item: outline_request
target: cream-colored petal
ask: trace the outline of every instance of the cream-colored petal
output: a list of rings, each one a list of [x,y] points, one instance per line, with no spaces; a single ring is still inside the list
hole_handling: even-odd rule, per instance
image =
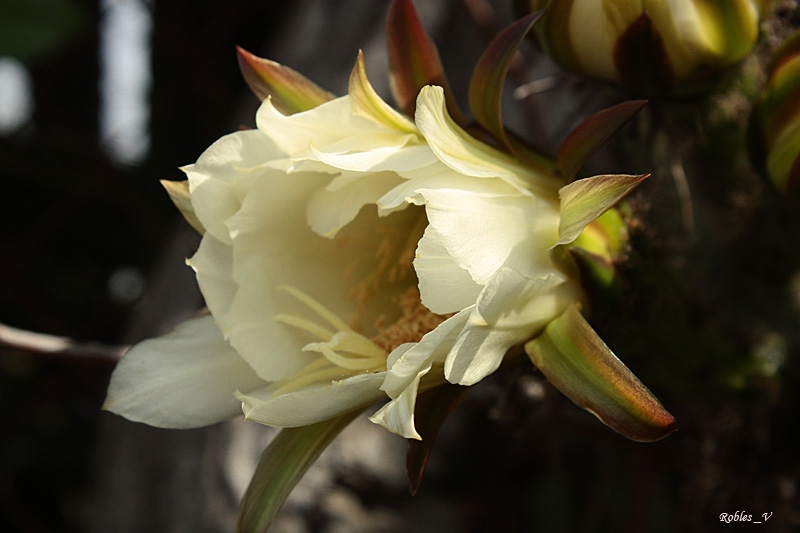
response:
[[[417,126],[436,155],[443,163],[459,173],[469,176],[484,178],[499,178],[521,191],[532,190],[551,195],[557,190],[559,183],[553,176],[540,175],[511,157],[475,139],[457,125],[447,112],[442,88],[437,86],[426,86],[420,91],[417,102],[415,119]]]
[[[380,425],[389,431],[408,439],[422,440],[414,425],[414,411],[420,380],[430,370],[431,366],[427,365],[416,374],[409,385],[395,398],[387,403],[373,415],[369,418],[372,422]]]
[[[438,163],[413,172],[405,172],[399,173],[406,179],[377,200],[377,204],[382,212],[389,212],[406,203],[421,205],[425,202],[420,191],[425,190],[452,189],[467,191],[480,196],[502,196],[518,194],[517,190],[501,180],[469,177],[459,174],[448,167]]]
[[[530,278],[510,268],[503,266],[492,278],[478,298],[476,310],[489,326],[501,328],[514,328],[519,327],[538,329],[562,312],[568,304],[576,300],[579,294],[571,290],[574,284],[558,271],[541,278]]]
[[[264,101],[257,112],[256,121],[259,130],[273,141],[284,153],[294,157],[305,157],[310,153],[309,145],[324,148],[348,137],[356,137],[368,134],[381,133],[387,131],[385,127],[366,118],[352,114],[350,99],[347,95],[327,102],[309,110],[287,116],[276,109],[269,98]]]
[[[377,217],[373,210],[365,210],[334,239],[323,238],[310,229],[306,221],[306,206],[310,197],[330,179],[324,175],[304,173],[287,174],[274,172],[252,184],[239,212],[227,221],[233,240],[233,266],[232,277],[239,287],[228,312],[216,317],[231,343],[264,379],[274,381],[286,378],[306,366],[316,356],[299,351],[309,342],[320,340],[274,319],[281,313],[308,315],[308,310],[292,296],[277,287],[285,285],[295,287],[314,298],[345,322],[353,320],[356,307],[350,296],[354,281],[364,279],[374,268],[376,259],[374,254],[383,236],[376,233]]]
[[[392,132],[380,133],[376,132],[368,135],[360,135],[356,137],[348,137],[336,143],[323,148],[312,145],[311,150],[315,157],[334,168],[364,172],[391,171],[402,172],[414,170],[431,164],[437,161],[436,157],[426,144],[419,144],[417,136],[408,134],[402,135]]]
[[[510,196],[488,197],[457,190],[424,190],[420,192],[425,199],[426,211],[430,225],[435,229],[443,246],[461,268],[468,270],[473,280],[483,286],[501,266],[507,266],[530,278],[541,277],[551,272],[553,268],[546,251],[557,242],[559,217],[557,210],[549,203],[530,196]]]
[[[390,398],[397,398],[408,388],[419,373],[433,364],[442,364],[468,320],[472,310],[470,307],[444,321],[432,331],[425,334],[419,342],[402,345],[391,353],[387,362],[388,369],[385,381],[381,388],[387,393]]]
[[[214,316],[223,316],[229,309],[238,287],[232,278],[233,260],[233,249],[231,245],[221,242],[211,235],[205,234],[197,251],[191,259],[187,260],[187,264],[194,269],[197,277],[198,284],[204,297],[207,306]]]
[[[416,251],[416,256],[413,263],[419,282],[419,289],[422,303],[435,314],[446,314],[459,311],[475,303],[482,287],[474,281],[467,270],[460,267],[453,257],[441,243],[441,239],[434,227],[429,225],[426,229]]]
[[[272,397],[270,388],[238,395],[246,419],[272,426],[283,427],[296,427],[308,425],[360,408],[367,407],[386,396],[379,388],[385,376],[385,372],[358,375],[332,384],[318,385],[301,390]]]
[[[495,371],[501,363],[503,358],[510,347],[522,341],[517,330],[506,330],[478,324],[468,324],[460,334],[450,353],[447,357],[444,369],[446,378],[450,383],[468,386],[473,385]]]
[[[221,138],[211,145],[199,158],[196,163],[182,168],[188,178],[191,203],[197,217],[207,231],[220,241],[230,243],[230,238],[224,221],[238,210],[250,183],[261,177],[264,171],[250,170],[281,154],[273,143],[256,129],[232,133]]]
[[[444,371],[448,381],[463,385],[473,385],[497,369],[508,350],[513,346],[525,342],[538,333],[551,320],[560,314],[569,304],[581,299],[580,290],[572,283],[564,282],[556,275],[545,278],[532,279],[503,266],[497,273],[483,291],[469,320],[461,332],[453,348],[446,358]]]
[[[353,220],[364,206],[375,202],[389,190],[404,180],[392,172],[357,173],[358,179],[349,179],[347,185],[331,190],[327,188],[322,188],[315,192],[308,203],[307,211],[308,223],[313,231],[322,236],[330,238],[334,237],[339,230]]]
[[[257,377],[250,366],[228,345],[209,314],[187,321],[165,336],[147,340],[133,347],[120,361],[113,373],[103,408],[134,421],[165,428],[188,428],[205,426],[235,417],[240,413],[240,404],[234,395],[236,390],[250,390],[263,386],[265,382]]]

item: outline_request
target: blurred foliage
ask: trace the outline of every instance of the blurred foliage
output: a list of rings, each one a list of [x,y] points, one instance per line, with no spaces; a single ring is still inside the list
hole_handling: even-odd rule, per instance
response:
[[[71,0],[4,0],[0,5],[0,50],[2,54],[15,57],[31,65],[50,56],[55,55],[75,37],[87,31],[92,31],[90,14],[81,4]]]

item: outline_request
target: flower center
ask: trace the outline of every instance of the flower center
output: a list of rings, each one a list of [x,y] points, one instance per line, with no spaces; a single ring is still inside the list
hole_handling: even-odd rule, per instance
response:
[[[367,315],[371,300],[377,295],[386,291],[401,294],[406,287],[417,285],[413,269],[413,261],[418,241],[421,239],[427,223],[427,219],[421,209],[411,207],[403,211],[391,214],[394,224],[378,224],[374,230],[383,237],[375,252],[375,265],[368,276],[355,281],[349,296],[356,304],[356,311],[352,324],[354,328],[360,329]]]
[[[275,384],[272,393],[272,397],[298,390],[311,385],[326,385],[360,374],[385,371],[388,354],[399,345],[408,342],[416,342],[448,317],[433,314],[421,304],[417,289],[412,287],[398,299],[397,304],[403,314],[399,319],[387,327],[377,324],[380,333],[371,339],[355,331],[346,323],[316,300],[295,287],[281,285],[279,289],[286,291],[316,314],[321,321],[287,313],[277,314],[275,320],[309,333],[321,340],[307,344],[301,349],[305,352],[317,352],[322,356],[313,361],[292,377]]]
[[[379,321],[375,326],[380,332],[371,340],[374,344],[382,348],[388,353],[402,344],[409,342],[417,342],[427,333],[431,331],[452,315],[437,315],[428,310],[421,302],[417,287],[412,287],[399,297],[397,304],[403,314],[397,321],[387,327]]]
[[[301,349],[306,352],[317,352],[321,354],[332,364],[342,369],[366,372],[384,369],[387,353],[367,338],[353,330],[350,326],[321,304],[300,290],[290,286],[280,286],[279,289],[286,291],[313,311],[325,322],[334,329],[332,330],[318,322],[294,315],[283,313],[276,316],[276,320],[306,331],[318,337],[322,341],[309,343]]]
[[[385,371],[387,358],[390,352],[403,343],[418,341],[446,318],[434,314],[422,305],[416,284],[411,281],[414,277],[412,262],[416,245],[427,223],[426,217],[418,210],[409,209],[402,213],[393,214],[394,218],[407,216],[406,223],[376,226],[375,231],[383,234],[384,238],[376,250],[376,264],[370,275],[355,282],[350,295],[356,306],[355,319],[349,324],[310,296],[297,288],[283,285],[277,288],[290,294],[312,312],[311,317],[283,312],[275,316],[275,320],[310,334],[319,340],[306,344],[301,350],[305,352],[314,352],[320,355],[295,375],[273,385],[272,397],[313,385],[326,385],[362,374]],[[396,305],[396,312],[389,312],[389,317],[382,316],[375,323],[377,334],[371,339],[359,332],[371,302],[379,293],[382,301],[387,292],[400,295],[386,300]]]
[[[316,300],[295,287],[287,286],[277,287],[290,294],[316,314],[321,321],[287,313],[276,314],[275,320],[312,334],[321,341],[305,344],[302,350],[306,352],[317,352],[322,356],[313,361],[292,377],[275,384],[272,393],[272,397],[295,391],[314,384],[328,384],[360,374],[385,370],[387,353],[364,336],[356,332],[346,323]]]

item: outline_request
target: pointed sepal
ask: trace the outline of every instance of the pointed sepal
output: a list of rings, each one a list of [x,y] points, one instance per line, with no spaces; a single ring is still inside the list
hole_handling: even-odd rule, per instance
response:
[[[575,181],[559,189],[560,207],[559,240],[557,245],[567,244],[575,240],[586,226],[603,214],[643,181],[650,176],[648,173],[643,175],[600,175]]]
[[[565,313],[552,321],[539,336],[525,345],[525,350],[533,363],[553,385],[577,405],[592,413],[602,422],[629,439],[645,442],[659,440],[676,430],[675,418],[664,408],[658,400],[606,345],[579,312],[576,306],[572,304]]]
[[[636,100],[622,103],[594,114],[588,118],[572,131],[563,142],[558,151],[557,158],[559,168],[562,174],[568,182],[572,181],[578,171],[593,154],[615,133],[643,108],[647,100]]]
[[[281,112],[288,115],[311,109],[336,97],[333,94],[321,88],[303,75],[292,69],[271,60],[260,58],[241,48],[237,47],[239,65],[246,82],[260,100],[271,97],[273,105]]]
[[[264,451],[241,503],[237,524],[237,533],[261,533],[267,530],[291,491],[312,464],[342,430],[359,415],[359,410],[308,426],[283,429]]]
[[[390,81],[395,100],[402,111],[407,115],[413,117],[415,113],[416,99],[419,92],[425,85],[438,85],[444,89],[449,113],[460,124],[464,123],[463,116],[449,87],[437,48],[423,27],[412,0],[392,0],[387,16],[387,41],[390,64]]]
[[[359,51],[358,57],[349,80],[348,94],[350,95],[353,112],[393,129],[410,133],[417,133],[417,129],[413,122],[387,104],[378,94],[368,80],[365,67],[363,52]]]
[[[446,417],[459,405],[470,388],[458,385],[447,383],[420,394],[417,398],[414,418],[417,430],[421,436],[422,440],[409,439],[409,446],[407,454],[406,467],[411,494],[415,495],[419,487],[438,432]]]
[[[517,51],[523,39],[544,12],[540,11],[531,14],[513,23],[497,35],[491,42],[477,63],[473,72],[469,88],[469,98],[470,110],[477,121],[508,148],[513,148],[506,135],[502,119],[502,93],[507,74]]]
[[[196,215],[190,199],[189,190],[189,184],[188,180],[180,181],[174,181],[162,180],[160,182],[167,192],[170,198],[189,224],[201,235],[205,233],[205,229]]]

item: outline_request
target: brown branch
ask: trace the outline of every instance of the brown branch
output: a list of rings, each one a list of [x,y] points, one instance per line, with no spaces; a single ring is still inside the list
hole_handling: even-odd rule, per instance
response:
[[[97,363],[114,367],[128,348],[128,346],[109,346],[94,342],[81,342],[65,337],[32,332],[0,324],[0,347],[9,348],[34,356],[68,361]]]

